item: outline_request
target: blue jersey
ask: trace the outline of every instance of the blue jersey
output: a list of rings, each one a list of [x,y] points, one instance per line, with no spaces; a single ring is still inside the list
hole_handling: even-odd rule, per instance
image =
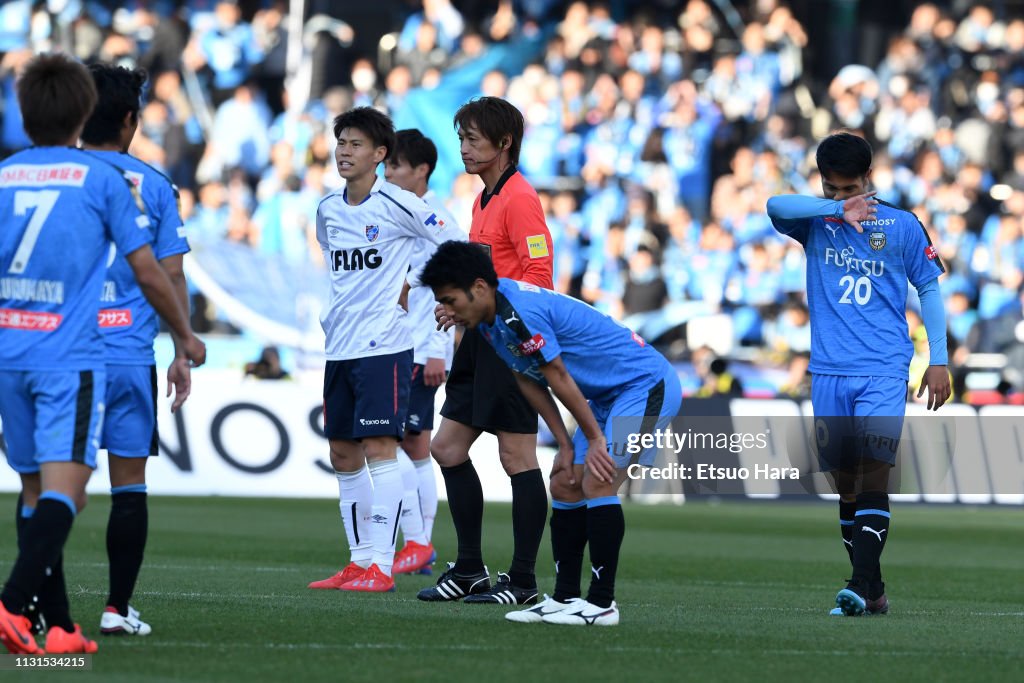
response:
[[[0,357],[0,370],[83,370],[103,367],[105,360],[104,347],[97,320],[110,241],[114,242],[121,253],[130,253],[150,243],[149,222],[130,183],[116,167],[81,150],[65,147],[29,148],[0,162]]]
[[[842,202],[818,201],[828,215],[800,218],[771,217],[776,229],[804,245],[807,261],[807,294],[811,324],[811,356],[809,370],[812,374],[886,377],[907,380],[913,345],[909,337],[906,310],[908,282],[918,288],[937,278],[944,270],[924,228],[914,214],[884,202],[878,203],[876,219],[861,222],[864,232],[860,233],[842,220]],[[786,195],[772,198],[782,202],[808,199]]]
[[[494,324],[481,323],[479,328],[483,336],[495,349],[500,358],[513,370],[543,383],[540,367],[559,356],[585,398],[600,404],[611,402],[626,389],[650,387],[660,381],[671,368],[667,360],[633,331],[579,300],[527,283],[501,278],[496,294],[497,305]]]
[[[133,272],[124,255],[112,245],[108,260],[108,269],[100,301],[99,325],[106,345],[108,363],[123,365],[151,365],[154,361],[153,342],[159,330],[157,315],[137,284]],[[190,251],[177,204],[178,199],[177,190],[170,180],[148,165],[129,155],[111,151],[89,151],[95,155],[122,169],[142,198],[151,226],[148,237],[157,260]]]

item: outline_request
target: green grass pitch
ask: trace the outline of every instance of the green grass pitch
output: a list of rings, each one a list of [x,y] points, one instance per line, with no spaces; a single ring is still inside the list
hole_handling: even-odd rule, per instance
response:
[[[623,620],[618,628],[598,629],[511,624],[501,617],[508,608],[418,602],[414,592],[433,580],[428,577],[400,577],[396,594],[357,595],[305,589],[309,581],[326,577],[340,567],[344,542],[336,502],[265,499],[155,498],[150,501],[150,538],[134,604],[155,629],[149,638],[103,638],[91,672],[3,672],[2,680],[149,681],[446,681],[671,681],[934,680],[1019,681],[1024,665],[1024,522],[1020,508],[896,506],[884,563],[892,612],[885,617],[830,618],[827,613],[849,570],[832,504],[739,503],[626,507],[627,534],[619,570],[618,595]],[[65,556],[73,616],[95,637],[106,594],[105,528],[109,499],[97,496],[77,521]],[[485,558],[493,573],[505,569],[511,555],[510,506],[490,503],[484,527]],[[5,576],[12,560],[14,496],[0,495],[0,571]],[[454,557],[454,536],[446,508],[441,507],[435,537],[441,560]],[[549,542],[545,536],[539,563],[541,591],[554,587]]]

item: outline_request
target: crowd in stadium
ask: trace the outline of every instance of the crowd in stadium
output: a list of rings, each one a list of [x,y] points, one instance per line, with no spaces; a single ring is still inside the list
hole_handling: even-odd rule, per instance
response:
[[[493,17],[464,17],[456,0],[425,0],[396,21],[389,49],[347,55],[347,73],[320,72],[318,82],[345,84],[297,94],[286,89],[287,3],[202,0],[105,3],[72,0],[61,13],[47,12],[47,4],[23,0],[0,6],[3,91],[2,147],[7,153],[27,146],[12,87],[17,69],[35,51],[63,47],[83,59],[142,65],[152,77],[132,153],[165,171],[181,188],[181,210],[194,246],[234,242],[299,272],[324,267],[312,230],[319,198],[339,185],[329,121],[350,106],[371,105],[395,114],[413,89],[440,89],[448,76],[501,44],[541,36],[535,60],[520,72],[487,71],[480,80],[479,94],[502,96],[520,108],[528,122],[519,168],[539,190],[555,245],[556,286],[620,318],[675,357],[692,357],[710,393],[730,393],[738,386],[716,355],[787,370],[780,391],[803,396],[810,337],[803,288],[803,250],[773,230],[764,209],[768,196],[789,191],[820,194],[813,161],[814,141],[839,127],[860,131],[877,152],[872,178],[878,197],[913,211],[927,228],[949,272],[941,281],[950,328],[951,362],[958,399],[1011,400],[1024,394],[1024,189],[1024,16],[999,16],[988,3],[918,3],[877,64],[848,64],[823,85],[806,76],[807,32],[784,0],[726,3],[690,0],[671,12],[664,3],[643,3],[631,14],[628,3],[501,0]],[[464,173],[438,192],[464,228],[479,185]],[[321,39],[351,45],[361,26],[348,24],[339,18],[317,17]],[[972,385],[968,369],[990,372]],[[1005,354],[988,368],[982,354]],[[910,334],[927,349],[920,324]],[[710,351],[693,341],[714,338]],[[454,132],[437,147],[457,144]],[[722,12],[735,4],[742,17]]]

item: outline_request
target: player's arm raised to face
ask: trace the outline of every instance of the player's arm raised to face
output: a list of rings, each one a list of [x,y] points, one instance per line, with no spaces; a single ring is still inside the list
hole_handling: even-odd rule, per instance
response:
[[[792,194],[772,196],[767,203],[767,212],[776,231],[803,242],[810,227],[811,219],[819,217],[830,217],[845,221],[859,232],[863,232],[860,222],[874,218],[877,211],[877,200],[873,199],[874,191],[840,201],[809,196]]]
[[[553,289],[553,248],[552,241],[539,200],[535,196],[523,194],[514,196],[507,207],[505,215],[508,238],[514,246],[523,271],[523,281],[548,289]]]

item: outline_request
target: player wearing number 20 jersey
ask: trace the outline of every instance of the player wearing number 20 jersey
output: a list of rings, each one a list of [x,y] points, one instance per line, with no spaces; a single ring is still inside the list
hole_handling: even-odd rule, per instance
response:
[[[945,272],[923,226],[912,213],[880,201],[876,219],[862,222],[863,234],[844,224],[841,201],[820,200],[822,215],[807,218],[789,219],[771,216],[776,229],[803,244],[807,259],[807,295],[812,323],[812,349],[809,371],[814,375],[876,376],[907,380],[913,345],[907,333],[905,310],[909,283],[918,289]],[[776,205],[809,199],[795,196],[774,197]]]

